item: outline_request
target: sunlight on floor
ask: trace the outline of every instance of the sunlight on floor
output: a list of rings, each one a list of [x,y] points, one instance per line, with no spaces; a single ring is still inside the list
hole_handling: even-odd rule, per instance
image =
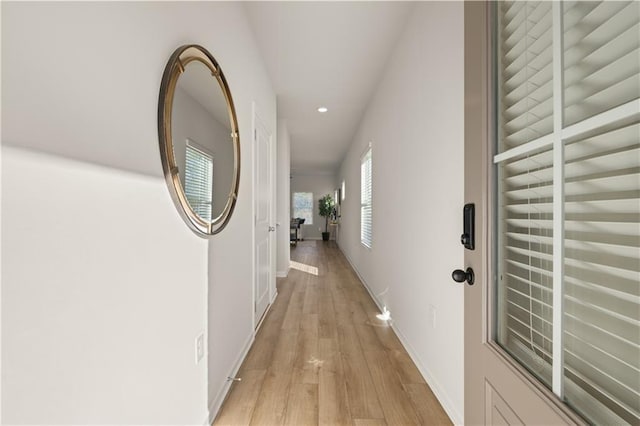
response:
[[[297,262],[293,261],[290,261],[290,266],[291,268],[317,276],[318,276],[318,268],[316,267]]]
[[[324,360],[320,360],[312,356],[307,362],[307,363],[312,365],[317,368],[321,368],[323,365],[325,361]]]
[[[382,313],[376,315],[376,317],[380,320],[384,321],[388,321],[391,320],[391,316],[390,311],[387,310],[386,305],[383,309]]]

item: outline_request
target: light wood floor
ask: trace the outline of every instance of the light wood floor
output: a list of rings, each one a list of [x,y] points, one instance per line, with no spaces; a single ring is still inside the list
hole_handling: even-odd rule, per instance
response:
[[[287,278],[278,280],[279,295],[260,328],[255,341],[238,374],[243,380],[234,384],[213,425],[350,425],[354,426],[444,425],[452,424],[390,327],[376,317],[378,309],[334,242],[306,241],[291,249],[292,261],[318,268],[318,275],[293,269]]]

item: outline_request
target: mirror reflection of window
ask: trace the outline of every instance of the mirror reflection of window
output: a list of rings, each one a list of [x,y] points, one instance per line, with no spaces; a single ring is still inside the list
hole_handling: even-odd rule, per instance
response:
[[[369,148],[361,160],[361,243],[368,248],[372,248],[372,159],[371,148]]]
[[[184,179],[184,186],[185,194],[190,205],[194,212],[204,219],[208,220],[212,220],[213,200],[213,156],[207,153],[202,149],[197,147],[193,141],[187,139],[186,146],[186,157]]]
[[[216,79],[212,77],[211,72],[205,65],[198,61],[192,61],[186,67],[177,84],[173,104],[172,117],[173,121],[172,126],[175,159],[179,170],[183,170],[185,166],[185,140],[197,141],[197,148],[201,151],[216,157],[216,166],[213,172],[213,178],[216,182],[212,202],[213,207],[210,215],[201,218],[208,221],[213,220],[222,214],[229,199],[229,190],[233,184],[234,162],[233,143],[227,106],[225,98]],[[181,182],[184,187],[184,180],[181,175]]]

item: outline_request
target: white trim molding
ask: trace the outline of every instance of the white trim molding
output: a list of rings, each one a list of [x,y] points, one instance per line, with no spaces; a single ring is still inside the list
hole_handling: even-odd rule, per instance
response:
[[[232,381],[227,380],[214,399],[210,401],[208,409],[209,413],[208,418],[208,422],[205,422],[205,425],[211,425],[215,419],[231,387]],[[248,337],[238,357],[227,375],[229,377],[235,377],[248,353],[255,339],[255,333],[253,330]]]
[[[460,425],[464,424],[464,416],[456,409],[454,404],[442,386],[434,377],[429,370],[421,362],[415,351],[409,343],[404,335],[395,323],[391,319],[390,325],[403,346],[425,380],[427,384],[434,394],[451,420],[456,425]],[[338,246],[340,250],[345,257],[352,268],[378,308],[382,313],[385,309],[384,306],[373,293],[360,273],[354,264],[342,249]]]

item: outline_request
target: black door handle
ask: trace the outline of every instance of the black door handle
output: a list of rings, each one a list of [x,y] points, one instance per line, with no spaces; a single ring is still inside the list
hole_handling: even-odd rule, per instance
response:
[[[454,270],[452,274],[452,277],[454,281],[461,283],[465,281],[470,285],[474,285],[474,278],[475,278],[473,269],[469,266],[465,271],[458,269]]]

